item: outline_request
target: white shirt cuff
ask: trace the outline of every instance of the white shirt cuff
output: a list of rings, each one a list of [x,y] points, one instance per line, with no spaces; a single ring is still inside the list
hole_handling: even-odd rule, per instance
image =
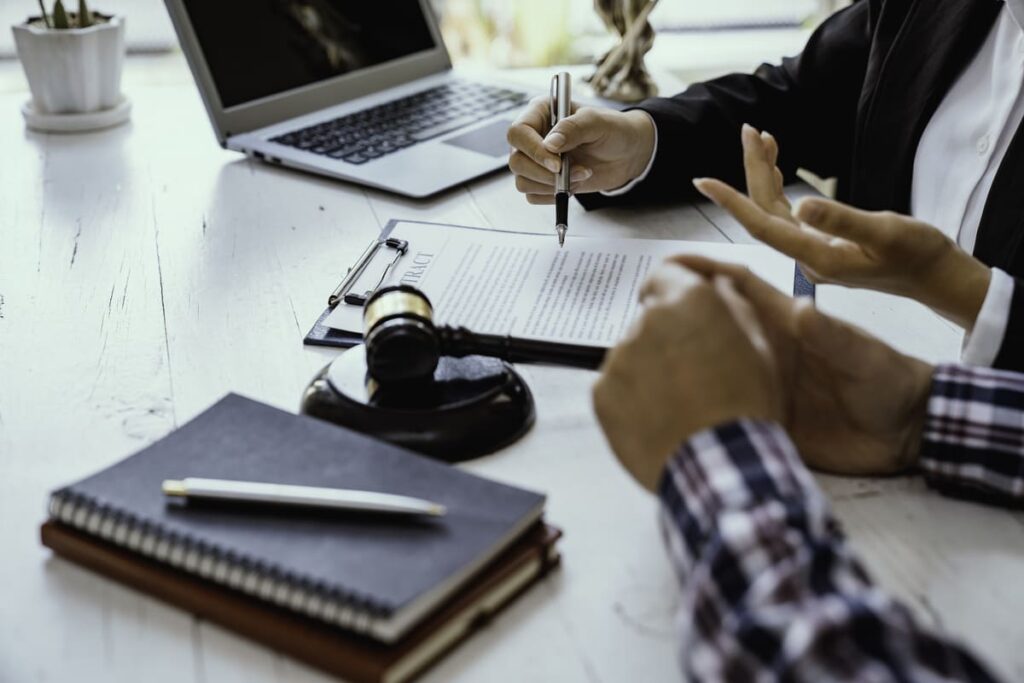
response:
[[[1014,279],[1002,270],[993,268],[987,293],[973,327],[964,337],[961,358],[964,363],[979,366],[989,367],[993,365],[1003,343],[1009,319],[1015,283]]]
[[[654,143],[651,156],[645,168],[641,174],[621,187],[607,191],[601,191],[600,194],[610,197],[620,196],[629,192],[638,184],[646,179],[654,163],[658,147],[658,137],[657,126],[650,114],[645,113],[651,120],[654,130]]]

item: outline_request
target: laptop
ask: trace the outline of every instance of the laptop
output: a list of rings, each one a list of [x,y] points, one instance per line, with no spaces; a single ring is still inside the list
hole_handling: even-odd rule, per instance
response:
[[[265,162],[375,187],[412,197],[425,197],[506,166],[509,152],[505,131],[529,99],[528,92],[498,83],[467,80],[454,73],[428,0],[249,0],[243,3],[208,0],[166,0],[167,7],[220,144]]]

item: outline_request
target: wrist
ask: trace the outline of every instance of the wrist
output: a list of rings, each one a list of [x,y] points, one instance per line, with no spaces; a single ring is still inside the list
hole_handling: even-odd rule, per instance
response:
[[[633,152],[630,156],[630,163],[628,171],[629,181],[639,177],[646,169],[655,151],[656,130],[653,118],[642,110],[636,109],[623,113],[627,119],[632,133],[629,137],[633,142],[632,146]]]
[[[991,269],[951,242],[948,252],[935,269],[930,294],[921,300],[969,333],[973,327],[984,302],[991,280]]]
[[[920,456],[922,437],[927,417],[927,413],[935,367],[928,363],[915,359],[907,359],[910,361],[911,385],[912,389],[908,404],[907,416],[905,421],[907,425],[902,445],[900,462],[897,463],[897,472],[913,469],[917,466]]]
[[[700,401],[690,401],[678,422],[682,432],[682,440],[686,440],[703,431],[717,429],[724,425],[747,421],[782,424],[784,420],[783,403],[778,384],[769,377],[761,377],[755,369],[726,374],[717,378],[701,381],[700,386],[704,387]]]

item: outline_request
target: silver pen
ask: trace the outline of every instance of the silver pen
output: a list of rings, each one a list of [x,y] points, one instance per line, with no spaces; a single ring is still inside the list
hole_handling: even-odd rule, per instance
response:
[[[561,159],[560,170],[556,173],[555,178],[556,231],[560,247],[563,246],[568,227],[568,205],[570,193],[570,163],[567,155],[560,155]],[[568,72],[560,72],[553,77],[551,83],[551,121],[552,127],[571,114],[571,79]]]
[[[166,496],[219,501],[229,501],[290,506],[316,507],[392,514],[442,516],[447,512],[444,506],[430,501],[406,496],[368,491],[215,479],[189,477],[181,480],[164,480],[161,488]]]

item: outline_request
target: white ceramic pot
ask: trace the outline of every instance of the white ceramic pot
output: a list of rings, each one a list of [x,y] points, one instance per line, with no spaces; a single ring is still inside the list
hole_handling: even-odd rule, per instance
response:
[[[18,25],[13,27],[16,48],[28,81],[36,110],[44,114],[83,113],[110,109],[118,105],[122,98],[120,85],[125,51],[124,20],[120,17],[112,17],[105,21],[86,28],[57,30],[31,25]]]

